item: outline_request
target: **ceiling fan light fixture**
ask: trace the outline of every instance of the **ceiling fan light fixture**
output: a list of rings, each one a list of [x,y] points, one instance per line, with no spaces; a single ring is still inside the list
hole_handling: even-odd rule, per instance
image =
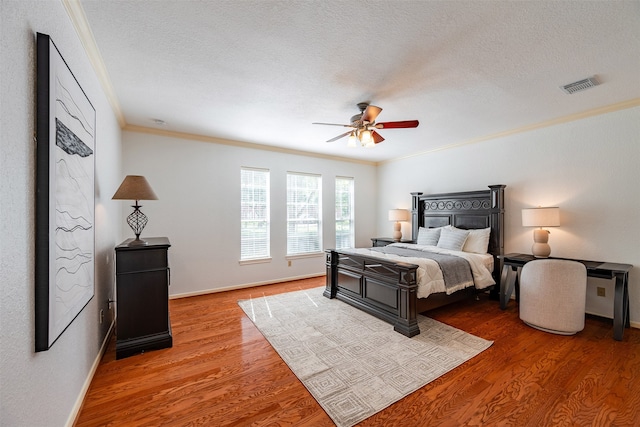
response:
[[[363,146],[368,147],[371,145],[375,145],[372,138],[371,131],[367,130],[362,130],[359,135],[359,137],[360,141]]]
[[[347,147],[352,148],[356,148],[357,144],[356,143],[357,140],[356,135],[354,130],[349,136],[348,140]]]
[[[415,128],[419,125],[418,120],[398,121],[390,122],[376,123],[375,121],[382,108],[372,105],[367,102],[356,104],[360,110],[360,114],[354,115],[351,119],[351,124],[346,124],[315,122],[311,124],[345,127],[352,129],[326,141],[330,143],[348,136],[348,140],[347,147],[352,148],[356,147],[359,141],[362,146],[367,148],[371,148],[385,140],[376,130],[390,128],[390,129]]]

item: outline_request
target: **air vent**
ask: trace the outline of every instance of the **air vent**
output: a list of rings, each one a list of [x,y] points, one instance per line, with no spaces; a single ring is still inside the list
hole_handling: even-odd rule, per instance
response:
[[[600,84],[595,77],[592,77],[575,82],[562,86],[560,87],[565,93],[570,94],[588,89]]]

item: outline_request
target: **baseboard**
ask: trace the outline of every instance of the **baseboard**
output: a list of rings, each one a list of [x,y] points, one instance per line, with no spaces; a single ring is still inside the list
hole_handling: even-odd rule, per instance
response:
[[[613,316],[611,315],[604,314],[591,310],[587,310],[586,309],[585,314],[595,316],[604,319],[608,319],[612,321],[613,321]]]
[[[611,320],[613,323],[613,319],[611,315],[603,315],[603,314],[592,311],[586,311],[586,314],[602,318]],[[630,327],[633,328],[640,329],[640,322],[630,321]]]
[[[67,427],[73,427],[79,414],[85,399],[87,393],[102,358],[105,353],[115,327],[115,320],[111,324],[96,358],[81,390],[65,425]]]
[[[177,299],[210,294],[253,287],[285,282],[293,281],[317,277],[324,276],[327,274],[323,272],[321,273],[317,273],[299,276],[278,279],[237,285],[221,288],[217,288],[193,292],[169,295],[169,299]]]
[[[319,273],[300,276],[285,278],[274,280],[258,282],[237,285],[228,287],[211,289],[187,293],[170,295],[169,299],[177,299],[195,296],[203,295],[234,290],[279,283],[323,276],[327,274],[323,272],[324,273]],[[640,322],[630,321],[630,327],[640,329]],[[602,317],[602,315],[595,313],[586,313]],[[512,294],[510,299],[515,299],[515,295]],[[603,317],[610,318],[607,315]]]
[[[595,316],[608,319],[613,320],[612,316],[608,315],[605,315],[591,311],[586,311],[586,314]],[[640,329],[640,322],[630,321],[630,327],[633,328]],[[515,294],[510,297],[511,300],[515,300]]]

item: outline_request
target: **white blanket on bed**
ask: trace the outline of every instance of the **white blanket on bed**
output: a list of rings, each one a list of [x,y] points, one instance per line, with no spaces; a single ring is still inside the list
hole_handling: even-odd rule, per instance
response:
[[[347,251],[363,255],[403,262],[417,265],[417,280],[418,284],[417,295],[418,298],[426,298],[432,293],[444,292],[450,294],[465,287],[461,286],[446,289],[445,287],[443,275],[439,265],[436,261],[426,258],[401,256],[393,254],[389,254],[373,251],[367,248],[354,248]],[[398,243],[394,243],[392,246],[423,251],[457,256],[466,259],[469,263],[474,281],[474,284],[477,289],[483,289],[495,284],[491,272],[486,263],[488,257],[493,257],[490,255],[481,255],[473,253],[447,250],[434,246],[410,244]]]

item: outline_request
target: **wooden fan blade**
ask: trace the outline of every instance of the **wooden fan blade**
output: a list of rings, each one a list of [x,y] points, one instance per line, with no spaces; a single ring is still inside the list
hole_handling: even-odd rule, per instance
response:
[[[377,144],[385,140],[380,134],[375,131],[372,131],[372,137],[375,144]]]
[[[367,106],[364,112],[362,117],[362,121],[370,123],[374,122],[377,117],[382,110],[382,108],[372,105],[368,105],[370,106]]]
[[[408,121],[383,122],[375,124],[375,128],[378,129],[401,128],[416,128],[419,124],[419,120],[410,120]]]
[[[332,126],[349,127],[353,127],[353,126],[349,124],[350,125],[344,124],[326,123],[315,122],[311,124],[320,125],[328,125]]]
[[[326,141],[327,143],[336,141],[337,140],[349,135],[353,132],[352,131],[348,131],[331,139]]]

